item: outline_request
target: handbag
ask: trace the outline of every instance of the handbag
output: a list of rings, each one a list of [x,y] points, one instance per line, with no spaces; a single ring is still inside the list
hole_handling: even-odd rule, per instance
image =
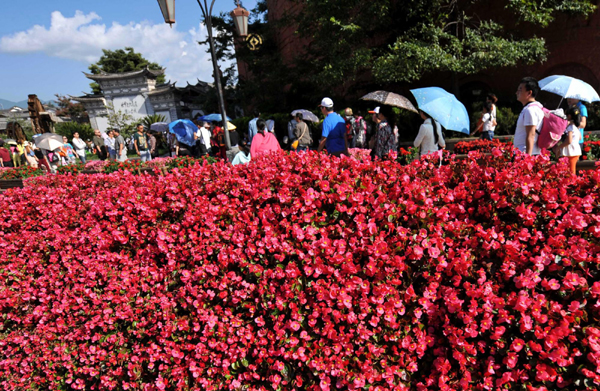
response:
[[[299,138],[292,142],[291,147],[294,151],[295,150],[297,149],[299,145],[299,141],[304,135],[306,131],[307,128],[308,130],[308,126],[306,126],[303,132]]]

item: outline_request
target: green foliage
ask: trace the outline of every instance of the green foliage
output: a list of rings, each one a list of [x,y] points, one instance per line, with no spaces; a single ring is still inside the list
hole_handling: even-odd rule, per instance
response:
[[[501,37],[501,26],[494,22],[483,22],[476,28],[466,27],[463,31],[464,35],[460,38],[440,27],[430,24],[420,26],[396,41],[388,53],[377,59],[374,68],[375,77],[381,81],[406,82],[417,80],[425,73],[436,72],[448,72],[474,74],[489,68],[512,66],[520,62],[531,64],[546,59],[545,41],[541,38],[519,39]]]
[[[58,108],[56,112],[57,116],[66,116],[71,118],[71,120],[79,122],[85,122],[89,121],[89,117],[83,104],[77,102],[73,102],[69,97],[55,93],[56,101],[58,104]]]
[[[62,136],[66,136],[70,140],[71,140],[75,132],[79,133],[80,138],[84,140],[92,139],[94,135],[94,131],[91,126],[87,123],[69,122],[64,122],[55,124],[55,132]]]
[[[133,116],[130,115],[119,110],[115,110],[113,103],[107,103],[106,106],[108,110],[108,114],[107,116],[109,128],[115,128],[120,130],[123,137],[127,137],[132,134],[135,130],[135,123]]]
[[[595,3],[587,0],[546,0],[542,1],[524,0],[508,0],[507,8],[511,9],[522,21],[533,23],[542,27],[546,27],[554,20],[557,13],[564,13],[570,15],[589,15],[594,12],[596,8]]]
[[[498,124],[495,131],[495,135],[513,135],[515,130],[516,123],[518,119],[520,113],[516,113],[509,107],[497,107],[497,122]]]
[[[587,107],[588,115],[586,122],[586,126],[585,130],[600,130],[600,104],[596,103],[591,104],[587,103],[584,105]]]
[[[163,115],[158,114],[155,114],[144,117],[140,122],[144,125],[145,129],[150,129],[150,126],[155,123],[162,122],[166,122],[167,118]]]
[[[127,47],[124,49],[119,49],[114,51],[103,49],[103,54],[97,62],[89,66],[89,69],[92,74],[100,74],[101,72],[112,73],[132,72],[133,71],[141,70],[147,67],[153,70],[157,70],[164,69],[158,63],[151,62],[143,57],[140,53],[136,53],[133,48]],[[101,92],[100,86],[96,83],[91,83],[90,85],[94,94],[100,94]],[[162,75],[157,78],[157,84],[165,83],[165,77]]]
[[[383,84],[414,81],[431,72],[447,72],[451,74],[474,74],[490,68],[514,66],[521,63],[531,64],[546,59],[547,51],[543,39],[527,34],[527,29],[519,29],[519,23],[547,26],[560,14],[588,17],[596,8],[592,0],[504,0],[502,12],[484,12],[492,5],[476,0],[373,0],[368,2],[360,0],[295,0],[302,5],[302,12],[279,21],[284,25],[297,24],[299,34],[311,43],[305,52],[299,51],[295,70],[291,71],[289,79],[299,76],[313,86],[312,91],[320,95],[333,89],[340,96],[373,74],[377,82]]]

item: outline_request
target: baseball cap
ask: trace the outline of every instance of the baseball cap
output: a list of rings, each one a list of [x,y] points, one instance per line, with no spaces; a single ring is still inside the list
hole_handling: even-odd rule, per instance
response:
[[[379,106],[377,107],[373,110],[368,112],[370,114],[379,114],[380,110],[380,107]]]
[[[326,97],[324,98],[323,98],[319,107],[331,108],[335,105],[334,104],[331,98]]]

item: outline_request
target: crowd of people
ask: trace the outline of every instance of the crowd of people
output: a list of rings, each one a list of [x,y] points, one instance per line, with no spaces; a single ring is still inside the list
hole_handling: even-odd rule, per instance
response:
[[[320,140],[314,140],[306,120],[301,112],[296,113],[288,124],[287,135],[283,141],[287,149],[299,152],[315,149],[336,156],[349,155],[349,148],[361,148],[370,149],[372,158],[387,159],[391,153],[398,151],[398,128],[395,124],[392,106],[380,105],[370,112],[370,122],[349,107],[343,110],[344,116],[335,112],[333,100],[325,96],[318,106],[323,116]],[[96,130],[92,140],[85,142],[74,132],[71,142],[64,136],[62,147],[51,152],[41,150],[21,137],[15,145],[5,148],[4,141],[0,140],[0,166],[15,167],[25,164],[35,167],[43,166],[49,171],[54,171],[55,166],[74,163],[78,160],[86,164],[86,151],[90,151],[101,160],[124,161],[128,159],[128,152],[133,151],[144,162],[158,156],[157,136],[138,123],[135,133],[126,141],[118,129],[110,129],[106,133]],[[255,156],[283,149],[274,133],[274,120],[261,118],[260,113],[255,113],[254,118],[249,121],[247,134],[240,135],[234,127],[228,132],[231,149],[226,149],[226,136],[222,122],[193,121],[197,128],[193,135],[193,145],[185,144],[168,132],[165,136],[166,148],[171,156],[191,156],[200,158],[207,155],[229,160],[233,165],[248,163]],[[541,151],[537,143],[544,119],[543,106],[535,100],[541,88],[535,78],[525,77],[518,86],[516,97],[523,107],[516,124],[513,143],[518,150],[531,155],[538,155]],[[568,99],[569,108],[566,112],[568,123],[561,140],[552,148],[557,157],[567,156],[573,173],[582,151],[583,132],[587,122],[587,109],[579,100]],[[442,128],[439,123],[426,112],[419,110],[419,115],[423,121],[413,145],[419,149],[420,156],[430,154],[446,147]],[[492,140],[497,123],[497,96],[489,93],[484,104],[481,119],[472,134],[481,134],[481,139]]]

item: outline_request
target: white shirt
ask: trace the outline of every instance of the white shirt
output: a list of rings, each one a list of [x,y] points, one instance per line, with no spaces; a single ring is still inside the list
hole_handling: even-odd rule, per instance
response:
[[[74,148],[79,155],[80,150],[81,151],[85,151],[86,145],[84,141],[80,138],[73,138],[72,141]]]
[[[491,112],[492,113],[487,113],[483,115],[482,119],[483,125],[483,131],[492,132],[496,131],[495,130],[496,126],[493,126],[493,123],[496,118],[496,109],[494,105]]]
[[[576,156],[581,156],[582,154],[581,148],[579,143],[580,135],[580,131],[573,123],[566,128],[565,133],[572,132],[573,136],[570,144],[562,149],[561,152],[562,156],[567,156],[571,157]]]
[[[543,122],[544,114],[541,108],[541,104],[538,102],[532,102],[525,106],[519,116],[517,123],[513,142],[516,148],[522,152],[526,152],[526,141],[527,137],[526,126],[535,126],[538,131],[540,130]],[[538,135],[536,131],[532,153],[534,155],[539,155],[541,151],[537,144]]]
[[[203,126],[200,130],[201,134],[201,139],[206,148],[209,149],[211,148],[211,142],[210,144],[211,138],[211,134],[210,130],[204,127]]]
[[[429,118],[424,121],[419,130],[419,132],[414,142],[414,147],[420,147],[420,152],[421,156],[422,156],[438,151],[439,149],[438,145],[445,149],[445,145],[446,147],[445,141],[441,132],[441,127],[439,123],[435,122],[436,126],[436,130],[438,135],[438,144],[435,143],[435,139],[434,135],[433,130],[432,120]]]

